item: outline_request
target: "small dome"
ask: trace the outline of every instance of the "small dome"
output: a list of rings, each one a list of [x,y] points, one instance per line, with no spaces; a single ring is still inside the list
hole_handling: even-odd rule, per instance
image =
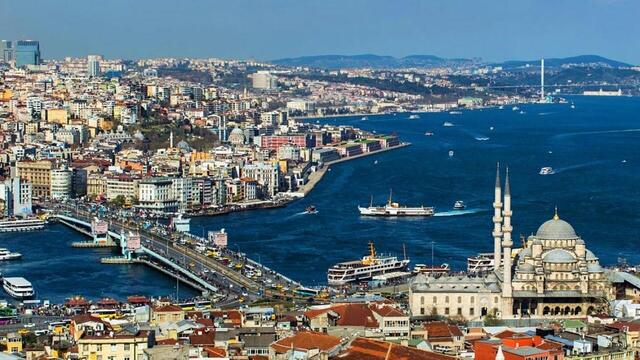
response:
[[[550,251],[543,256],[543,262],[548,263],[572,263],[577,261],[572,254],[565,250],[561,249],[555,249]]]
[[[587,261],[591,261],[598,260],[598,259],[591,250],[586,249],[586,255],[585,257]]]
[[[590,264],[587,266],[588,272],[593,273],[599,272],[603,272],[603,268],[598,264]]]
[[[532,264],[528,263],[525,263],[518,266],[517,269],[518,272],[527,273],[533,273],[534,271],[534,267]]]
[[[580,239],[579,239],[577,240],[576,241],[576,245],[585,245],[585,244],[584,240]]]
[[[532,255],[532,251],[530,247],[526,247],[520,251],[518,255],[519,259],[522,259],[526,257],[531,257]]]
[[[244,133],[240,128],[236,127],[230,132],[230,135],[243,135],[244,137]]]
[[[536,237],[540,239],[546,240],[569,239],[573,239],[578,238],[573,227],[567,222],[558,218],[556,215],[553,219],[547,221],[541,225],[538,229],[536,233]]]
[[[176,146],[182,150],[187,151],[191,151],[191,147],[190,146],[186,141],[182,140]]]

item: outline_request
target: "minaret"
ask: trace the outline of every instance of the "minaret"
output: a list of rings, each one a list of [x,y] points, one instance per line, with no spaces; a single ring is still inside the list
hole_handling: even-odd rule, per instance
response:
[[[502,312],[503,316],[510,316],[512,313],[512,284],[511,277],[512,273],[511,262],[511,249],[513,245],[511,235],[512,231],[511,220],[512,213],[511,208],[511,200],[509,180],[509,172],[507,166],[505,178],[505,182],[503,220],[502,233],[503,231],[503,240],[502,244],[504,252],[503,266],[503,281],[502,288],[503,308]]]
[[[174,146],[174,138],[173,131],[171,131],[169,139],[170,145],[169,147],[171,150]]]
[[[501,214],[502,208],[501,194],[500,175],[500,168],[498,162],[496,171],[495,194],[493,205],[494,209],[494,214],[493,218],[494,228],[492,234],[494,241],[494,270],[498,272],[500,267],[501,261],[501,255],[502,247],[501,249],[502,228],[501,230],[502,222],[502,218]]]

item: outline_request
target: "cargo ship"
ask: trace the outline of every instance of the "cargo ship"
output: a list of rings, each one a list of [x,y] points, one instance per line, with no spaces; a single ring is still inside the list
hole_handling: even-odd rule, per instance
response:
[[[373,242],[369,242],[369,254],[365,256],[360,260],[344,262],[339,263],[328,269],[328,284],[334,286],[340,286],[348,283],[369,280],[378,275],[396,271],[405,271],[410,261],[407,258],[400,260],[395,256],[387,255],[377,255],[375,249]]]
[[[384,206],[374,206],[372,199],[368,207],[364,207],[358,206],[358,209],[361,215],[368,216],[433,216],[435,212],[434,207],[427,207],[423,206],[415,207],[411,207],[401,206],[398,202],[393,202],[391,192],[388,201]]]

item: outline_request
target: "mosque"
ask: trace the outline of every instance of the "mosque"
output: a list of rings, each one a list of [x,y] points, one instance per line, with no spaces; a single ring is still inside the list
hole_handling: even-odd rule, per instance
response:
[[[496,174],[493,226],[492,234],[494,241],[494,264],[501,264],[486,276],[450,276],[433,277],[419,274],[410,285],[409,303],[413,318],[418,318],[431,315],[456,316],[470,320],[479,319],[491,312],[503,319],[517,318],[580,317],[604,309],[609,301],[621,296],[637,295],[640,287],[640,281],[630,274],[603,269],[594,253],[587,249],[585,243],[570,224],[559,217],[557,210],[552,218],[541,225],[535,234],[528,237],[521,249],[513,249],[511,218],[512,212],[508,168],[505,175],[504,195],[501,187],[499,167]]]

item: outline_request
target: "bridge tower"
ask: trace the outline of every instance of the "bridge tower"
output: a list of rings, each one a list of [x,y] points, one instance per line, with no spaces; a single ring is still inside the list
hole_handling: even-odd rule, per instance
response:
[[[93,242],[97,244],[105,244],[109,242],[108,227],[108,223],[96,217],[91,221],[91,234],[93,238]]]

